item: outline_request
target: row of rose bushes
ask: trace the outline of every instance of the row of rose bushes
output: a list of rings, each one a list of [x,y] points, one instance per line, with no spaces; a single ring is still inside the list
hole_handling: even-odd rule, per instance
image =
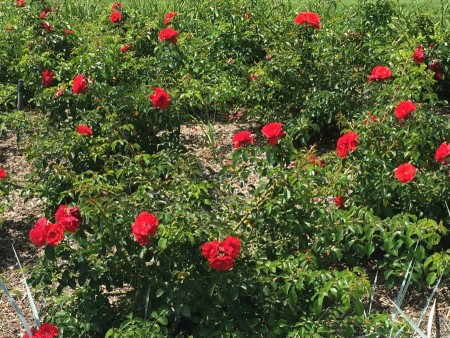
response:
[[[357,23],[351,28],[322,23],[318,13],[302,12],[286,21],[266,20],[274,35],[265,31],[251,5],[243,1],[242,8],[218,2],[214,18],[203,21],[196,30],[181,13],[169,12],[164,19],[165,28],[125,10],[118,2],[108,6],[108,17],[90,32],[70,23],[59,34],[50,22],[64,12],[43,4],[30,3],[42,9],[37,24],[33,20],[29,31],[8,30],[7,37],[14,47],[20,35],[35,43],[15,67],[10,59],[11,79],[15,70],[32,69],[27,73],[28,95],[33,95],[38,119],[19,111],[5,116],[6,124],[28,140],[27,155],[36,168],[27,190],[45,200],[47,218],[40,218],[31,230],[30,240],[46,251],[41,266],[33,271],[32,284],[40,286],[40,296],[57,298],[48,309],[49,322],[57,324],[60,336],[82,336],[105,332],[115,325],[108,335],[134,336],[145,327],[145,335],[192,334],[202,336],[229,334],[276,336],[316,334],[351,337],[359,333],[385,334],[392,326],[382,314],[362,315],[370,284],[362,262],[375,258],[389,286],[399,280],[413,257],[418,263],[412,280],[433,282],[441,266],[423,267],[428,251],[437,246],[448,222],[444,201],[449,200],[448,175],[449,138],[448,117],[436,114],[435,86],[446,79],[444,61],[438,68],[424,48],[405,40],[401,50],[390,54],[397,62],[393,71],[385,65],[381,46],[388,45],[390,12],[382,13],[378,33],[371,39]],[[179,140],[169,133],[187,118],[186,112],[232,109],[233,105],[246,106],[255,113],[268,110],[257,119],[266,125],[260,130],[269,143],[263,147],[254,147],[256,131],[240,131],[229,141],[236,149],[231,155],[232,164],[215,176],[205,178],[195,158],[179,152]],[[295,149],[293,144],[303,132],[308,140],[315,123],[323,127],[341,125],[345,135],[331,140],[337,151],[323,154]],[[345,40],[329,55],[326,50],[336,35]],[[119,300],[113,305],[108,300],[108,293],[119,291]],[[231,82],[236,79],[242,89],[236,98]],[[19,18],[30,4],[19,3]],[[247,185],[248,176],[257,178],[256,186]],[[245,184],[249,195],[239,193],[238,187]],[[349,54],[343,47],[355,46],[356,54]],[[62,291],[68,286],[76,291],[66,296]],[[87,37],[83,45],[75,39],[77,35]],[[262,38],[252,33],[252,28],[267,35]],[[56,205],[55,223],[48,221]],[[218,97],[211,88],[223,89]],[[27,14],[36,17],[34,6]],[[370,12],[370,6],[364,8],[362,16]],[[362,34],[367,42],[352,34]],[[347,53],[346,59],[334,54]],[[376,216],[393,217],[384,221]]]

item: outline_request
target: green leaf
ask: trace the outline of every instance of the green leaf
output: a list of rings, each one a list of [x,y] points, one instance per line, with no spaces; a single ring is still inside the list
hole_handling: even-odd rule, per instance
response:
[[[158,247],[163,250],[166,248],[167,248],[167,239],[163,237],[159,239],[158,243]]]
[[[47,245],[45,248],[45,257],[50,261],[55,261],[56,258],[55,251],[54,247]]]
[[[291,291],[289,293],[288,298],[289,304],[294,305],[297,303],[298,299],[297,293],[296,293],[295,289],[291,289]]]
[[[166,326],[168,324],[168,320],[166,316],[162,316],[158,318],[157,321],[162,325]]]

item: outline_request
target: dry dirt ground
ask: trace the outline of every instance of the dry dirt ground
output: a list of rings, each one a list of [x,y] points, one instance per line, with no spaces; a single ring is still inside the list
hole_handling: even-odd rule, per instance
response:
[[[41,215],[41,207],[38,199],[25,200],[21,197],[20,187],[11,193],[11,209],[0,215],[0,221],[3,221],[3,227],[0,227],[0,279],[6,284],[15,300],[24,313],[29,323],[33,322],[25,292],[25,288],[12,249],[12,244],[20,255],[21,262],[28,270],[33,267],[42,250],[36,250],[29,242],[28,233],[34,223]],[[231,139],[235,132],[246,129],[256,131],[257,126],[233,121],[233,123],[215,123],[210,130],[206,125],[199,125],[183,126],[182,131],[183,139],[188,150],[198,155],[205,167],[208,166],[217,171],[232,149]],[[9,133],[0,138],[0,167],[5,169],[20,185],[24,182],[25,176],[32,168],[26,161],[21,151],[17,146],[16,139],[13,134]],[[450,281],[447,279],[442,281],[437,293],[437,315],[434,319],[433,332],[432,337],[450,337]],[[12,307],[4,294],[0,290],[0,338],[22,337],[24,330]],[[416,323],[432,289],[425,288],[420,291],[409,290],[401,307]],[[387,290],[381,286],[376,287],[372,311],[390,311],[393,307],[390,299],[395,300],[399,289]],[[428,318],[427,313],[421,327],[425,331]],[[258,144],[264,140],[257,140]]]

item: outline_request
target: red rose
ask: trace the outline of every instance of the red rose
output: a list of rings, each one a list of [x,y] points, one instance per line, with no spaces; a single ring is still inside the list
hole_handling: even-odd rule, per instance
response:
[[[40,218],[34,225],[29,234],[29,237],[31,241],[35,246],[40,247],[44,246],[46,243],[46,227],[49,221],[45,218]]]
[[[175,17],[179,14],[176,12],[169,12],[165,15],[164,20],[164,24],[166,25],[170,24],[170,23],[174,17]]]
[[[245,19],[247,19],[251,18],[252,14],[251,16],[251,13],[245,13],[244,16]]]
[[[391,74],[392,74],[390,69],[388,67],[382,66],[377,66],[375,67],[374,67],[368,79],[369,82],[374,81],[372,80],[377,81],[390,78]]]
[[[406,183],[414,179],[416,171],[416,169],[413,165],[409,163],[404,163],[406,164],[399,165],[395,171],[394,173],[397,179],[402,183]]]
[[[111,6],[112,10],[121,10],[122,6],[122,4],[118,2],[116,2]]]
[[[43,323],[36,332],[35,334],[36,338],[51,338],[55,337],[59,334],[59,330],[53,325],[49,323]]]
[[[357,137],[358,137],[356,133],[354,132],[348,132],[339,138],[337,142],[337,146],[336,150],[339,157],[344,158],[346,157],[349,151],[354,150],[357,148],[358,144]]]
[[[24,7],[26,6],[26,2],[23,0],[17,0],[15,4],[17,7]]]
[[[54,95],[54,97],[58,97],[62,95],[64,91],[63,88],[58,88]]]
[[[165,28],[160,31],[159,36],[160,41],[168,41],[174,44],[178,43],[177,42],[177,40],[178,32],[171,28]]]
[[[218,250],[219,243],[217,240],[213,240],[215,241],[204,243],[202,246],[202,254],[206,259],[211,260],[215,258],[217,254]]]
[[[433,71],[433,72],[437,72],[440,68],[440,62],[438,60],[434,59],[431,64],[430,63],[429,69]]]
[[[420,64],[424,62],[425,59],[424,50],[422,46],[418,46],[413,54],[413,59],[416,64]]]
[[[238,132],[233,136],[232,141],[234,148],[238,148],[242,146],[243,144],[247,144],[251,145],[254,144],[254,141],[252,137],[251,138],[251,133],[248,131],[242,131]]]
[[[42,22],[41,25],[41,27],[45,29],[49,32],[50,32],[54,29],[53,28],[48,22]]]
[[[136,217],[135,222],[132,226],[132,231],[136,241],[140,244],[143,245],[147,244],[149,240],[149,236],[154,236],[157,231],[157,227],[159,223],[156,217],[152,214],[147,211],[142,212]]]
[[[435,73],[435,78],[440,81],[443,79],[443,73],[439,71]]]
[[[411,112],[416,110],[416,106],[413,102],[409,101],[401,101],[396,107],[394,111],[395,116],[396,116],[399,121],[403,120],[406,116],[410,114]]]
[[[113,11],[110,15],[110,21],[113,23],[117,23],[121,20],[122,16],[122,14],[121,13],[117,11]]]
[[[238,255],[240,251],[241,246],[240,241],[237,237],[227,236],[225,240],[221,242],[215,240],[211,242],[204,243],[202,246],[202,255],[209,260],[210,267],[219,271],[224,271],[228,270],[232,268],[234,264],[234,260]]]
[[[72,88],[74,94],[85,94],[87,83],[86,78],[82,75],[81,74],[74,77]]]
[[[128,45],[123,45],[120,49],[120,51],[123,53],[125,53],[132,47]]]
[[[2,180],[6,178],[7,177],[7,173],[4,169],[0,168],[0,180]]]
[[[450,143],[443,142],[437,149],[435,153],[435,160],[440,163],[444,165],[448,163],[445,160],[446,157],[450,156]]]
[[[45,235],[47,244],[51,246],[56,246],[64,237],[64,227],[63,225],[58,223],[59,224],[48,223],[45,229]]]
[[[71,35],[75,32],[73,30],[66,28],[63,29],[65,35]]]
[[[22,338],[32,338],[36,336],[34,335],[36,331],[35,328],[31,327],[33,328],[30,328],[30,330],[33,336],[29,336],[26,332],[24,333]]]
[[[152,102],[153,105],[155,109],[166,109],[168,106],[170,102],[170,98],[167,92],[163,89],[158,87],[154,87],[154,93],[149,95],[148,97]]]
[[[250,74],[247,79],[248,82],[253,82],[258,80],[258,76],[255,74]]]
[[[58,209],[55,214],[55,218],[56,222],[63,225],[65,230],[72,233],[76,232],[78,228],[78,221],[81,217],[80,213],[79,208],[75,207],[69,207],[66,205],[60,205]]]
[[[308,25],[317,29],[321,28],[320,22],[320,18],[318,14],[313,12],[300,12],[297,16],[294,21],[295,24],[302,25],[306,23]]]
[[[286,135],[282,128],[282,123],[278,123],[274,122],[272,123],[266,124],[261,130],[264,136],[268,139],[268,143],[273,146],[277,144],[278,142],[278,138],[284,138]]]
[[[344,206],[342,205],[343,201],[347,198],[344,196],[339,196],[335,197],[335,206],[339,208],[341,208]]]
[[[48,69],[47,69],[42,72],[42,84],[46,87],[50,87],[53,81],[55,80],[53,76],[53,72]]]
[[[370,123],[368,122],[375,122],[377,121],[377,117],[376,115],[372,115],[371,112],[368,112],[366,115],[368,119],[364,121],[366,125]]]
[[[77,127],[77,132],[81,135],[87,135],[88,137],[92,135],[93,133],[91,129],[86,125],[81,125]]]

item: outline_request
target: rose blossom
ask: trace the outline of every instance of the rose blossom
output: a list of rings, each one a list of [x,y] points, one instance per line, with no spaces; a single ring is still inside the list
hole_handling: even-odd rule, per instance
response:
[[[251,13],[245,13],[244,16],[245,19],[247,19],[251,18],[252,14],[251,16]]]
[[[348,132],[340,137],[337,142],[337,145],[336,150],[339,157],[344,158],[346,157],[349,151],[354,150],[357,148],[358,144],[357,137],[358,137],[356,133],[354,132]]]
[[[450,156],[450,143],[443,142],[437,149],[435,153],[435,157],[434,157],[436,161],[444,165],[447,163],[445,159],[446,157]]]
[[[122,6],[122,4],[118,2],[116,2],[111,6],[112,10],[121,10]]]
[[[368,79],[368,82],[374,81],[378,81],[384,79],[389,79],[392,74],[391,70],[388,67],[384,66],[378,66],[374,67]]]
[[[77,130],[78,134],[83,135],[87,135],[88,137],[92,135],[93,133],[91,129],[86,125],[81,125],[77,127]]]
[[[24,7],[26,6],[26,2],[23,0],[17,0],[15,4],[17,7]]]
[[[398,166],[394,173],[397,179],[402,183],[406,183],[414,179],[416,171],[416,169],[412,164],[408,163],[404,163],[404,164]]]
[[[122,14],[121,13],[117,11],[113,11],[110,15],[110,21],[113,23],[117,23],[121,20],[122,16]]]
[[[175,44],[177,43],[177,39],[178,33],[177,31],[171,28],[165,28],[160,31],[159,36],[160,41],[164,41],[163,42],[167,41],[172,43]]]
[[[335,202],[335,206],[339,208],[341,208],[344,206],[342,205],[343,201],[347,198],[344,196],[337,196],[337,198],[336,196],[334,200]]]
[[[148,97],[152,102],[153,105],[155,109],[166,109],[168,106],[170,102],[170,98],[167,92],[163,89],[158,87],[154,87],[154,93],[149,95]]]
[[[58,88],[54,95],[54,97],[58,97],[62,95],[64,91],[64,89],[62,88]]]
[[[66,28],[64,28],[63,31],[65,35],[71,35],[75,32],[73,30]]]
[[[134,236],[136,241],[141,245],[147,244],[149,240],[149,236],[153,236],[156,234],[159,223],[156,217],[152,214],[148,212],[143,211],[136,217],[135,222],[131,227]]]
[[[53,28],[48,22],[42,22],[41,25],[41,27],[45,29],[46,30],[48,31],[46,32],[52,32]]]
[[[123,45],[120,49],[121,53],[125,53],[132,47],[128,45],[127,45]]]
[[[49,222],[46,218],[40,218],[34,225],[29,234],[29,237],[31,241],[35,246],[40,247],[44,246],[46,243],[46,227]]]
[[[313,12],[300,12],[297,16],[294,21],[295,24],[302,25],[306,23],[308,25],[317,29],[321,28],[320,22],[320,18],[318,14]]]
[[[85,94],[87,83],[86,78],[82,75],[81,74],[74,77],[72,88],[74,94]]]
[[[266,124],[262,129],[261,131],[266,138],[268,139],[268,143],[273,146],[274,145],[278,144],[278,139],[286,137],[286,133],[283,131],[282,127],[282,123],[273,122],[273,123]]]
[[[401,101],[396,107],[394,111],[394,113],[398,120],[401,121],[408,115],[413,111],[417,110],[416,109],[416,105],[413,102],[408,100],[409,101]]]
[[[420,64],[424,62],[425,58],[423,46],[418,46],[413,54],[413,59],[416,64]]]
[[[47,69],[45,69],[42,73],[42,84],[46,87],[50,87],[53,81],[55,80],[53,76],[53,72],[51,70]]]
[[[48,223],[45,229],[45,235],[47,244],[51,246],[56,246],[64,237],[64,227],[63,225],[58,223],[59,224]]]
[[[78,228],[78,222],[81,218],[81,214],[78,207],[69,207],[66,205],[60,205],[58,209],[55,214],[55,218],[56,222],[61,224],[63,225],[65,230],[72,233],[76,232]]]
[[[233,267],[235,258],[237,258],[241,248],[240,241],[237,237],[227,236],[225,240],[221,242],[215,240],[211,242],[204,243],[202,246],[202,255],[209,261],[210,267],[219,271],[225,271],[229,270]]]
[[[178,13],[176,12],[169,12],[165,15],[164,20],[164,24],[167,25],[171,23],[172,19],[178,15]]]
[[[251,145],[254,144],[254,141],[249,131],[241,131],[239,132],[238,132],[233,136],[232,141],[234,148],[238,148],[242,146],[243,144],[247,144]]]
[[[7,173],[4,169],[0,168],[0,181],[6,178],[7,177]]]
[[[42,323],[38,330],[36,330],[33,328],[31,328],[31,333],[33,334],[33,338],[52,338],[56,337],[59,333],[59,330],[53,325],[49,323]],[[25,332],[23,336],[23,338],[30,338],[28,334]]]

